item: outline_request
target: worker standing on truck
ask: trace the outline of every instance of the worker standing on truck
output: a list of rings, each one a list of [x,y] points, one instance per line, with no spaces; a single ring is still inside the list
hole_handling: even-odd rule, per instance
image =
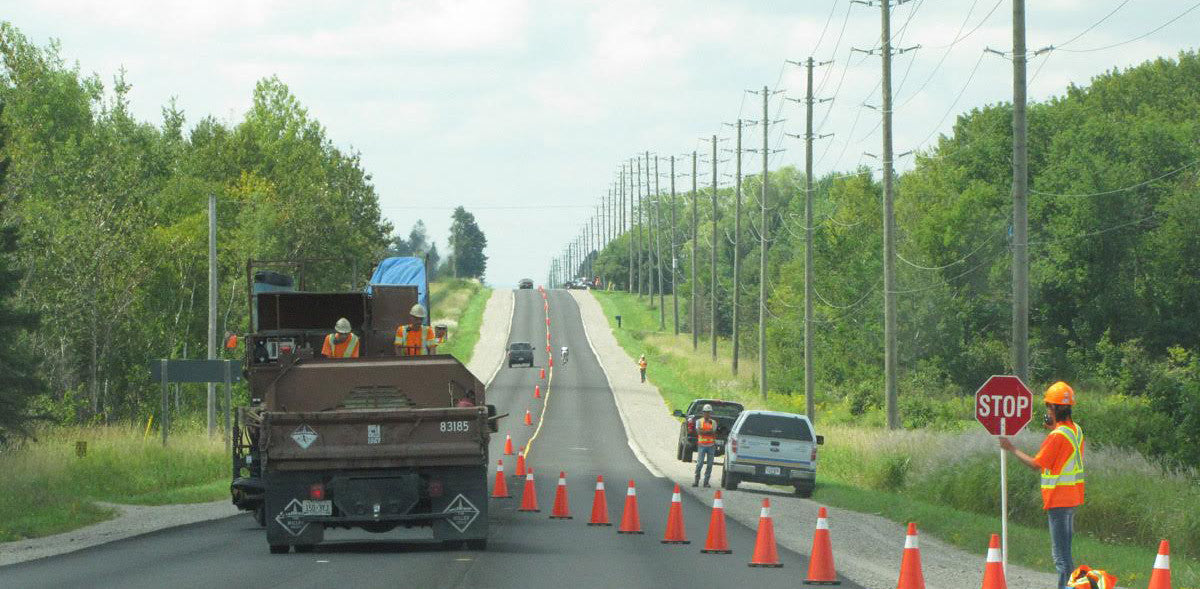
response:
[[[426,309],[418,303],[413,305],[410,311],[410,323],[400,325],[397,329],[394,341],[397,356],[412,356],[434,354],[439,343],[433,327],[423,325],[426,314]]]
[[[1074,511],[1084,500],[1084,438],[1081,428],[1072,421],[1072,407],[1075,403],[1074,390],[1064,382],[1060,381],[1050,386],[1043,395],[1046,411],[1043,424],[1052,430],[1043,442],[1036,456],[1031,456],[1015,448],[1007,437],[999,437],[999,443],[1003,449],[1013,453],[1021,462],[1040,473],[1043,507],[1047,511],[1052,545],[1052,555],[1059,578],[1057,587],[1066,588],[1074,567],[1071,551]]]
[[[328,334],[324,341],[321,353],[324,357],[342,359],[359,357],[359,338],[351,332],[351,325],[348,319],[342,317],[335,324],[335,333]]]
[[[642,354],[639,359],[637,363],[640,373],[641,382],[644,383],[646,382],[646,373],[648,364],[646,358],[644,354]]]
[[[711,404],[705,404],[702,408],[700,418],[695,421],[695,427],[697,439],[697,451],[693,487],[697,487],[700,481],[701,469],[707,457],[707,467],[704,474],[704,487],[709,487],[709,481],[716,453],[716,438],[717,422],[713,419],[711,414],[713,409]]]

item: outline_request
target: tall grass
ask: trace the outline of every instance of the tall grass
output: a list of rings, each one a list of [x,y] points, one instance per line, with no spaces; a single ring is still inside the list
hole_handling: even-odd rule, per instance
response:
[[[492,291],[474,280],[460,279],[445,279],[430,284],[430,294],[433,319],[432,323],[446,325],[448,329],[448,340],[438,351],[451,354],[464,364],[469,363],[479,338],[484,307]]]
[[[818,405],[819,429],[827,438],[820,454],[820,481],[816,498],[827,503],[880,514],[898,521],[917,520],[928,531],[964,548],[979,551],[979,540],[998,528],[999,496],[998,450],[995,440],[976,427],[947,427],[949,431],[917,430],[888,431],[870,415],[855,422],[845,400],[837,399]],[[1145,583],[1160,537],[1172,540],[1174,578],[1178,587],[1200,587],[1200,477],[1193,470],[1170,470],[1130,450],[1092,445],[1087,452],[1087,501],[1076,517],[1076,561],[1112,569],[1125,586]],[[741,402],[748,407],[804,412],[804,396],[771,394],[765,401],[758,397],[754,366],[744,366],[741,376],[730,375],[728,341],[718,340],[718,362],[712,362],[709,341],[702,337],[697,350],[692,349],[690,334],[659,333],[657,311],[627,293],[595,292],[620,344],[632,357],[645,352],[650,363],[648,375],[672,408],[684,408],[694,397],[713,396]],[[1014,525],[1009,554],[1015,562],[1051,570],[1046,522],[1035,473],[1015,460],[1009,459],[1009,507]],[[1043,435],[1029,430],[1016,442],[1028,452],[1035,451]],[[614,317],[622,314],[622,327],[617,329]],[[951,411],[969,412],[969,404]]]
[[[57,427],[38,431],[35,439],[0,452],[0,498],[0,542],[54,534],[110,518],[114,511],[94,503],[98,501],[127,504],[161,504],[210,501],[228,497],[229,460],[221,437],[210,438],[197,426],[173,429],[169,444],[165,449],[155,431],[146,436],[141,428],[113,427]],[[87,442],[86,456],[75,455],[78,441]]]

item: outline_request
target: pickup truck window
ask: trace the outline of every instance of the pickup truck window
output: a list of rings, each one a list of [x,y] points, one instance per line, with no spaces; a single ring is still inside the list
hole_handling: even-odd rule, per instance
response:
[[[532,350],[531,344],[527,343],[513,343],[510,347],[511,350],[516,351],[521,351]]]
[[[740,428],[740,434],[760,437],[785,439],[809,442],[813,441],[812,433],[806,422],[800,419],[773,415],[759,415],[749,415]]]
[[[739,415],[743,408],[741,405],[729,403],[715,403],[709,402],[713,407],[712,417],[723,418],[735,418]],[[693,405],[690,414],[699,416],[704,403],[698,403]]]

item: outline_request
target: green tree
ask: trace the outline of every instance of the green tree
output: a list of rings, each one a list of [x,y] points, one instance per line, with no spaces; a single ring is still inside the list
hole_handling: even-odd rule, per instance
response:
[[[454,276],[461,278],[465,277],[482,278],[486,270],[487,257],[484,253],[487,243],[487,239],[476,222],[474,215],[466,211],[464,207],[460,206],[453,211],[450,232],[450,242],[452,249],[450,261]]]

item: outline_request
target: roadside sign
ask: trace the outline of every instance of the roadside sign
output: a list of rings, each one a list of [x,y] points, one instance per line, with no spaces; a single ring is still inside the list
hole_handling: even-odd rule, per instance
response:
[[[998,375],[989,378],[977,391],[975,397],[975,418],[993,435],[1011,436],[1021,431],[1031,421],[1033,412],[1032,394],[1018,376]]]
[[[149,363],[150,378],[159,382],[161,387],[161,404],[160,427],[162,431],[162,443],[166,447],[170,420],[168,398],[168,383],[225,383],[225,433],[226,450],[230,448],[232,389],[232,383],[240,379],[241,363],[234,360],[182,360],[160,359]]]

